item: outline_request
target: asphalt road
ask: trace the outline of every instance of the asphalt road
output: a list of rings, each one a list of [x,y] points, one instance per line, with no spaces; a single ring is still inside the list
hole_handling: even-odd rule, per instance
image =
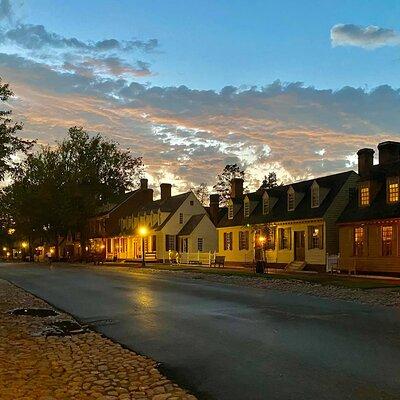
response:
[[[392,308],[364,306],[342,301],[335,301],[303,295],[207,282],[200,279],[177,278],[174,274],[164,275],[133,273],[123,269],[114,270],[110,267],[55,267],[0,264],[0,278],[9,280],[86,322],[92,322],[98,331],[138,352],[149,356],[162,363],[164,372],[180,384],[190,389],[201,399],[264,399],[295,400],[352,399],[372,400],[385,399],[400,399],[400,312]]]

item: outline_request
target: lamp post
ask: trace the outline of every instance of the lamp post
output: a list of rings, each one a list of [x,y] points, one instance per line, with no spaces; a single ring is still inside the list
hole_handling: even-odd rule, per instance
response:
[[[148,228],[145,226],[141,226],[140,228],[139,226],[138,232],[142,239],[142,267],[145,267],[145,245],[144,247],[145,242],[145,238],[148,234]]]

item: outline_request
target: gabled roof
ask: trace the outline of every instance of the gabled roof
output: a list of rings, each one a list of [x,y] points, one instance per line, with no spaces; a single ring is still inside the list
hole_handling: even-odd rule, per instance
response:
[[[190,218],[178,234],[178,236],[186,236],[191,234],[205,216],[207,214],[198,214],[190,217]]]
[[[242,198],[240,208],[235,214],[233,219],[228,219],[226,212],[218,224],[218,227],[238,226],[244,226],[247,224],[255,224],[273,222],[287,221],[307,219],[322,218],[343,186],[347,181],[351,175],[356,175],[354,171],[348,171],[341,173],[317,178],[276,187],[266,190],[270,198],[275,198],[276,200],[273,205],[268,214],[263,215],[262,210],[262,196],[265,190],[247,194],[251,198],[258,201],[257,205],[250,214],[248,218],[244,218],[243,205],[243,200]],[[318,184],[320,189],[325,188],[327,192],[325,197],[323,198],[319,207],[311,208],[311,187],[315,180]],[[293,187],[294,191],[302,196],[294,211],[288,211],[287,206],[287,192],[290,187]]]
[[[400,218],[400,203],[390,204],[387,203],[386,190],[386,178],[396,176],[400,176],[400,161],[388,164],[380,165],[374,165],[369,176],[365,178],[360,179],[360,182],[364,182],[367,180],[374,180],[378,185],[377,192],[371,201],[370,205],[365,207],[359,207],[357,191],[355,190],[347,206],[337,221],[340,223],[362,221],[385,219],[396,218]]]
[[[125,193],[117,197],[113,202],[105,204],[100,207],[97,208],[95,214],[92,216],[97,217],[98,217],[109,214],[110,213],[119,206],[126,201],[133,195],[139,191],[141,189],[136,189],[136,190],[128,192]]]

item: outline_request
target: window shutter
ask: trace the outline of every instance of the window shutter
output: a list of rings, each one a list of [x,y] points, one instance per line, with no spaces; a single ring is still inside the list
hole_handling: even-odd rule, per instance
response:
[[[292,248],[292,229],[290,228],[288,228],[288,247],[290,251]]]
[[[169,245],[169,236],[168,234],[164,237],[166,238],[166,242],[165,245],[166,251],[169,251],[170,250]]]
[[[308,249],[312,249],[313,235],[313,226],[308,226],[308,236],[307,240],[308,244]]]

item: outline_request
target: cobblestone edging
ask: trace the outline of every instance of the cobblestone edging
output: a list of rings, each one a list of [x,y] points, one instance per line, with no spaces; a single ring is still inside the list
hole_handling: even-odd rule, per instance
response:
[[[400,288],[393,288],[367,289],[367,290],[344,288],[331,285],[323,285],[316,283],[311,283],[293,279],[270,279],[255,277],[249,277],[230,275],[216,275],[198,272],[190,272],[171,270],[141,269],[136,270],[142,273],[173,274],[180,277],[195,279],[202,279],[207,281],[253,287],[264,289],[271,289],[315,296],[345,300],[346,301],[353,301],[365,304],[389,306],[394,307],[400,307]]]
[[[55,317],[42,318],[27,316],[12,316],[7,311],[17,308],[51,308],[47,303],[5,281],[0,280],[0,400],[69,400],[73,399],[82,400],[134,400],[148,399],[155,400],[196,400],[194,397],[160,374],[155,361],[128,350],[97,333],[91,331],[73,336],[51,336],[45,337],[40,334],[50,322],[65,320],[73,320],[71,316],[63,313]]]

